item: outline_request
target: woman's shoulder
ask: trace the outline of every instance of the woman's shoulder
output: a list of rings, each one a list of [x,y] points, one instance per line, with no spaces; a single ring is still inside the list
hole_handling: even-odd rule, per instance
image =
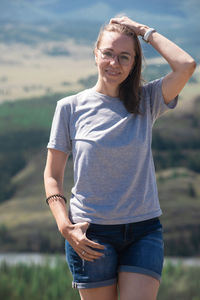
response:
[[[150,94],[152,94],[153,90],[157,90],[157,89],[159,90],[161,88],[162,84],[163,77],[157,79],[155,79],[148,82],[145,82],[142,87],[142,93],[144,97]]]
[[[83,97],[84,99],[85,97],[90,91],[90,89],[85,89],[87,90],[84,90],[75,94],[70,95],[63,98],[57,101],[57,105],[63,107],[77,105]]]
[[[145,82],[141,88],[140,108],[141,111],[146,113],[149,112],[150,114],[152,103],[153,103],[155,98],[157,98],[161,99],[162,97],[162,79],[164,78],[157,78],[159,79],[155,79],[148,82]]]

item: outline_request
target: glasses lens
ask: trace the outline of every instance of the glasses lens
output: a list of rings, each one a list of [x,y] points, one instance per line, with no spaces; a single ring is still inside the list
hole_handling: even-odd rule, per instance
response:
[[[101,51],[102,55],[102,58],[105,59],[111,60],[113,57],[113,53],[110,51],[106,51],[108,50],[104,51]]]
[[[131,62],[131,56],[123,54],[119,55],[116,55],[112,52],[113,51],[99,49],[99,50],[101,53],[102,58],[106,60],[111,60],[115,59],[116,56],[117,56],[118,60],[118,61],[121,65],[125,65],[125,66],[130,64]]]
[[[119,55],[118,58],[119,56],[119,61],[121,65],[129,65],[131,61],[131,57],[127,55]]]

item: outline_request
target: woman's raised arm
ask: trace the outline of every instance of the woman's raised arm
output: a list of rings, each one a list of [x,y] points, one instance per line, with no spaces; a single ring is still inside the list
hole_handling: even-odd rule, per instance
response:
[[[167,104],[178,95],[192,75],[195,69],[196,65],[195,60],[186,52],[174,43],[159,33],[155,31],[149,35],[148,41],[160,54],[169,64],[172,70],[172,71],[165,76],[163,80],[162,89],[163,96],[166,104]],[[120,18],[114,18],[109,21],[112,23],[120,23],[128,26],[132,28],[134,32],[138,35],[144,36],[149,28],[148,26],[138,23],[132,20],[127,17],[122,17]]]

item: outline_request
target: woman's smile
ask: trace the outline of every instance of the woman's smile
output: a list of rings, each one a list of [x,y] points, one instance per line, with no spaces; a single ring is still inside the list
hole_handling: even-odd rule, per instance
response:
[[[121,73],[121,72],[116,70],[110,69],[106,69],[105,71],[109,76],[113,76],[116,77],[122,74]]]

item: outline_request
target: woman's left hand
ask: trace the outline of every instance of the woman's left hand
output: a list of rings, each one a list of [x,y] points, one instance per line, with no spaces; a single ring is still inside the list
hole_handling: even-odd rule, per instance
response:
[[[122,16],[124,17],[119,17],[113,18],[110,20],[110,24],[112,24],[116,23],[117,24],[121,24],[125,25],[129,27],[134,31],[136,35],[140,35],[143,36],[146,31],[149,27],[145,25],[139,23],[132,20],[126,16]]]

